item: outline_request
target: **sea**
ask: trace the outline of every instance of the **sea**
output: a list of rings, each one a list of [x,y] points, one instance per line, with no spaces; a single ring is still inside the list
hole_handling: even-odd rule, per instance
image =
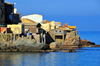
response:
[[[79,51],[77,52],[70,52],[70,53],[58,51],[58,52],[41,53],[21,52],[10,52],[4,53],[6,52],[0,53],[0,66],[100,66],[100,47],[82,47],[84,48],[80,48],[75,51]],[[81,39],[86,39],[88,40],[96,43],[96,45],[99,44],[100,46],[100,31],[78,31],[78,35],[79,34]]]

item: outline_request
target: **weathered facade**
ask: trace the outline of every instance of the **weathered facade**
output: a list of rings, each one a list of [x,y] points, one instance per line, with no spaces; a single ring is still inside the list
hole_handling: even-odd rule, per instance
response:
[[[12,29],[10,30],[14,33],[12,34],[24,34],[24,25],[22,24],[15,24],[9,25],[8,23],[7,27],[10,28]]]
[[[63,43],[64,42],[67,35],[67,33],[71,33],[72,29],[62,28],[58,28],[56,29],[52,29],[51,28],[50,33],[52,37],[56,42]]]
[[[36,25],[38,24],[35,24],[31,23],[33,24],[28,23],[24,23],[24,30],[27,29],[30,31],[28,32],[35,33],[36,33],[36,28],[37,30]],[[25,31],[24,32],[25,34]]]
[[[29,19],[24,18],[22,19],[21,20],[24,25],[24,30],[27,29],[30,31],[28,32],[35,33],[36,33],[36,27],[38,23],[36,23],[36,22]],[[25,34],[25,31],[24,32]]]
[[[4,4],[4,0],[0,0],[0,25],[4,25],[5,23],[5,9]]]

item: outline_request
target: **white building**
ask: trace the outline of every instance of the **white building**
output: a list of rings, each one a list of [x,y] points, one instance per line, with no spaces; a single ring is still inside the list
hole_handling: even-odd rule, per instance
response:
[[[17,8],[14,8],[14,14],[17,14]]]
[[[22,20],[24,18],[29,19],[38,23],[41,23],[43,20],[43,16],[38,14],[33,14],[29,15],[26,15],[21,17]]]

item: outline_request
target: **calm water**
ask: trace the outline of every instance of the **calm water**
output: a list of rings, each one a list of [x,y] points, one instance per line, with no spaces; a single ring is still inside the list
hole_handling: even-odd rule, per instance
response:
[[[12,52],[6,53],[0,53],[0,66],[100,66],[100,49],[98,46],[97,48],[93,47],[89,47],[85,48],[81,48],[76,51],[80,51],[81,52],[69,53],[64,52],[66,53],[64,53],[60,51],[58,52],[42,53],[21,53],[23,52],[15,53],[10,53]],[[90,32],[80,32],[79,35],[80,35],[82,39],[86,39],[87,38],[89,40],[96,42],[98,44],[100,44],[99,38],[100,34],[100,31],[99,33],[97,32],[92,32],[94,33]]]
[[[100,31],[78,31],[78,36],[79,34],[81,39],[86,39],[96,43],[97,44],[99,44],[100,46]]]

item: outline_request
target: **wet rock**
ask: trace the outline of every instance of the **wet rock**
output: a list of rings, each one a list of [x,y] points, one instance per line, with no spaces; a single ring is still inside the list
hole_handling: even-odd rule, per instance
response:
[[[71,37],[70,36],[67,40],[66,38],[64,45],[79,45],[80,43],[80,41],[75,38]]]
[[[68,49],[70,50],[64,50],[60,52],[77,52],[73,49]]]
[[[82,39],[84,40],[81,40],[81,44],[80,45],[84,47],[89,47],[87,46],[95,45],[95,43],[90,41],[87,41],[86,39]]]
[[[94,47],[100,47],[100,45],[94,45]]]
[[[56,49],[58,46],[59,45],[58,42],[53,42],[49,44],[50,49]]]

